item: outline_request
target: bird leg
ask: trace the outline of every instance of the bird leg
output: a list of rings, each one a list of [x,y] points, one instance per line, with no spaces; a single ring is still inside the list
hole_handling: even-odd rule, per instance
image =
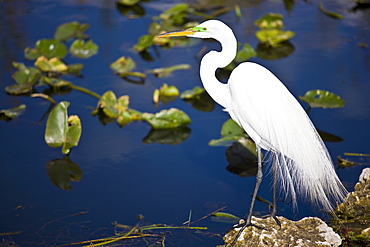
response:
[[[263,216],[263,218],[272,217],[280,228],[281,228],[281,224],[280,220],[276,217],[277,211],[277,195],[276,197],[277,191],[277,155],[278,154],[274,153],[273,160],[272,168],[273,174],[273,200],[271,213],[265,216]]]
[[[230,246],[231,247],[235,245],[236,241],[244,230],[246,228],[249,226],[253,226],[257,228],[263,229],[263,228],[254,224],[252,224],[251,220],[256,197],[263,177],[262,168],[261,149],[258,145],[257,147],[258,165],[257,175],[256,176],[256,181],[254,190],[248,214],[243,218],[244,222],[237,225],[232,228],[233,229],[240,227],[242,227],[241,228],[236,236]]]

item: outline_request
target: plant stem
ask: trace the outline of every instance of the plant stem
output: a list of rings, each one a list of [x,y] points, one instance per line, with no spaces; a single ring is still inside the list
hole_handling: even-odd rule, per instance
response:
[[[29,96],[34,97],[39,97],[43,98],[47,100],[52,104],[55,104],[56,103],[55,100],[48,95],[41,93],[34,93]]]
[[[68,85],[70,88],[71,86],[71,88],[76,90],[87,94],[99,99],[101,98],[101,95],[98,94],[92,91],[88,90],[88,89],[83,87],[77,86],[70,82]]]

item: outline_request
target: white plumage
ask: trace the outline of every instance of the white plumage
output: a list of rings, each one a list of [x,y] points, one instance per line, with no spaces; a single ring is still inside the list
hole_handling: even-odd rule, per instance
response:
[[[184,36],[198,38],[212,38],[218,40],[221,44],[222,48],[221,52],[211,51],[203,57],[200,67],[200,74],[203,85],[211,97],[228,111],[232,119],[240,125],[256,143],[258,154],[261,148],[268,151],[270,155],[275,155],[273,167],[277,172],[278,181],[285,192],[292,197],[294,203],[298,194],[329,211],[333,209],[332,202],[339,202],[343,199],[347,192],[336,174],[332,161],[325,145],[305,111],[280,80],[266,68],[255,63],[247,62],[241,64],[233,70],[227,84],[220,83],[215,75],[217,68],[225,67],[235,58],[237,47],[237,41],[231,29],[221,21],[209,20],[192,29],[161,35],[165,36]],[[253,197],[246,224],[251,224],[250,219],[254,201]],[[257,177],[256,193],[259,186],[258,180],[263,176],[261,170]],[[259,168],[262,169],[261,163],[259,159]]]

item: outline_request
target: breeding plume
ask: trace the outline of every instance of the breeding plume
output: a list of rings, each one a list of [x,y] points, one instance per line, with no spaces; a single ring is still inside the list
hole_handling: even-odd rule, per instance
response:
[[[203,57],[200,66],[200,76],[204,87],[211,97],[229,113],[232,119],[240,125],[254,141],[257,147],[258,163],[258,172],[256,178],[256,184],[249,211],[246,217],[246,225],[251,225],[251,219],[255,198],[262,179],[262,170],[261,149],[265,149],[272,162],[271,167],[283,191],[295,201],[297,194],[328,211],[333,209],[332,202],[341,202],[347,192],[336,174],[331,158],[326,147],[311,121],[302,107],[279,79],[266,68],[258,64],[250,62],[241,63],[233,70],[227,83],[221,83],[215,76],[216,69],[225,67],[235,58],[237,50],[237,42],[232,30],[222,22],[217,20],[208,20],[195,27],[181,31],[172,32],[160,35],[159,37],[165,37],[184,36],[196,38],[211,38],[220,42],[222,47],[221,52],[212,50]]]

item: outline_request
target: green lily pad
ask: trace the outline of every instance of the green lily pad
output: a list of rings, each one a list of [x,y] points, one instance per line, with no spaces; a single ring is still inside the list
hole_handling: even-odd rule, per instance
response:
[[[134,45],[133,48],[135,50],[138,52],[142,52],[146,50],[148,48],[153,45],[153,41],[154,35],[148,34],[140,37],[137,43],[137,44]]]
[[[79,140],[81,135],[82,129],[80,118],[76,115],[71,115],[70,117],[69,115],[67,122],[67,126],[68,126],[65,138],[65,142],[62,148],[62,152],[65,154],[69,153],[71,148],[78,145]]]
[[[200,111],[206,112],[210,112],[214,110],[215,105],[214,101],[205,90],[204,88],[197,86],[194,87],[194,88],[190,90],[186,90],[180,94],[180,98],[184,100],[186,102],[191,103],[193,108]]]
[[[185,100],[190,99],[194,99],[200,97],[200,95],[204,93],[205,91],[205,89],[201,87],[197,86],[196,85],[193,89],[189,90],[187,90],[181,93],[180,98]]]
[[[81,23],[80,23],[76,21],[72,21],[74,22],[70,22],[59,25],[56,30],[54,34],[54,39],[60,41],[66,41],[73,38],[82,38],[84,39],[88,37],[87,35],[83,34],[90,26],[89,24]]]
[[[84,67],[84,64],[79,63],[77,64],[73,64],[67,65],[68,71],[68,73],[73,74],[77,76],[81,75],[81,71]]]
[[[324,108],[340,108],[344,107],[345,102],[337,95],[331,92],[323,90],[320,90],[316,89],[318,90],[313,90],[306,92],[304,96],[299,96],[300,99],[305,102],[309,104],[311,108],[319,107]]]
[[[157,35],[163,31],[164,31],[163,27],[158,23],[156,22],[152,22],[149,26],[148,30],[149,34],[153,35]]]
[[[36,59],[40,56],[41,56],[40,52],[35,48],[26,47],[24,51],[24,55],[27,60],[31,60],[31,61]]]
[[[22,104],[18,106],[13,108],[9,109],[0,110],[0,119],[2,120],[9,121],[16,118],[24,112],[26,108],[26,105],[24,104]]]
[[[116,118],[118,115],[118,110],[116,107],[117,100],[116,96],[113,91],[108,91],[103,94],[98,103],[98,108],[101,108],[106,116],[110,117],[111,118]]]
[[[141,112],[134,110],[129,108],[129,96],[125,95],[120,97],[117,99],[115,94],[111,91],[107,91],[107,92],[103,94],[98,103],[98,108],[93,111],[93,115],[99,115],[101,121],[105,124],[111,122],[115,119],[120,126],[121,127],[133,121],[142,120]]]
[[[172,74],[172,72],[173,72],[177,70],[187,70],[191,68],[192,67],[188,64],[177,64],[179,65],[174,65],[169,67],[159,68],[154,69],[149,72],[153,73],[156,77],[162,78],[160,77],[166,77]]]
[[[121,126],[122,126],[126,125],[134,120],[133,116],[130,111],[129,106],[129,96],[125,95],[120,97],[119,97],[117,101],[116,108],[118,110],[117,123]]]
[[[215,139],[211,140],[208,144],[211,146],[229,146],[235,141],[239,140],[240,138],[244,138],[248,137],[243,128],[240,127],[235,121],[230,118],[223,125],[221,129],[221,138],[219,139]]]
[[[255,57],[257,54],[253,47],[251,46],[247,43],[246,42],[240,50],[238,50],[235,60],[235,62],[239,63],[242,62],[249,60],[251,58]]]
[[[138,3],[140,0],[121,0],[117,1],[117,4],[120,4],[126,6],[132,6]]]
[[[143,120],[147,121],[154,129],[177,128],[175,127],[185,126],[189,125],[191,122],[190,118],[187,114],[180,110],[175,108],[172,108],[168,110],[163,110],[155,114],[147,113],[143,113],[142,116]]]
[[[161,13],[159,17],[165,22],[166,22],[171,25],[178,26],[185,24],[185,18],[187,15],[188,11],[192,11],[191,10],[188,4],[182,3],[175,5],[169,9]]]
[[[41,83],[46,84],[52,87],[57,88],[66,87],[71,85],[72,83],[69,81],[59,78],[49,77],[43,76],[40,81]]]
[[[257,31],[255,35],[260,42],[263,43],[267,44],[271,46],[276,46],[283,42],[287,41],[294,37],[295,35],[295,33],[291,31],[285,31],[277,29],[270,29],[268,30],[261,30]]]
[[[71,44],[70,48],[70,52],[75,56],[81,58],[88,58],[92,56],[97,54],[99,48],[97,44],[95,44],[92,40],[88,40],[86,43],[84,39],[77,39]]]
[[[131,57],[126,57],[122,56],[112,63],[110,64],[110,68],[117,74],[124,75],[131,71],[136,67],[136,63],[134,61]]]
[[[73,146],[77,146],[81,135],[82,129],[80,120],[78,116],[73,115],[69,117],[67,115],[67,109],[70,102],[64,101],[56,105],[49,115],[46,125],[45,134],[44,138],[46,143],[51,147],[58,147],[62,146],[62,151],[64,154],[68,154]]]
[[[234,120],[230,118],[223,124],[221,131],[221,136],[233,136],[246,137],[246,134],[243,128],[240,127]]]
[[[180,94],[178,89],[174,86],[168,86],[167,84],[163,84],[161,88],[160,89],[156,89],[153,94],[153,101],[156,105],[160,99],[162,102],[167,103],[176,99],[178,96]]]
[[[280,14],[270,13],[268,14],[267,14],[255,21],[254,24],[262,29],[281,29],[283,26],[283,21],[282,23],[283,16]]]
[[[48,60],[45,56],[42,56],[38,57],[35,63],[35,67],[36,65],[41,71],[46,72],[59,72],[57,73],[65,72],[69,69],[68,68],[66,64],[58,58],[56,57],[49,59]]]
[[[19,63],[13,62],[13,66],[18,69],[17,70],[17,71],[13,73],[12,77],[15,81],[17,83],[6,87],[5,90],[7,93],[17,95],[27,93],[31,91],[34,84],[38,82],[40,80],[41,76],[41,71],[36,68],[32,67],[26,67],[23,63]]]
[[[48,58],[49,59],[55,57],[61,58],[62,59],[67,55],[68,51],[68,50],[64,43],[59,42],[58,40],[50,39],[42,39],[37,41],[35,45],[35,49],[30,48],[26,48],[25,51],[26,55],[25,53],[26,58],[34,58],[37,54],[38,52],[38,56],[44,56]]]
[[[255,51],[253,47],[252,47],[247,43],[245,43],[242,47],[242,48],[238,50],[237,54],[233,62],[231,63],[226,67],[224,69],[232,71],[239,63],[244,62],[256,56],[257,56],[257,52]]]

